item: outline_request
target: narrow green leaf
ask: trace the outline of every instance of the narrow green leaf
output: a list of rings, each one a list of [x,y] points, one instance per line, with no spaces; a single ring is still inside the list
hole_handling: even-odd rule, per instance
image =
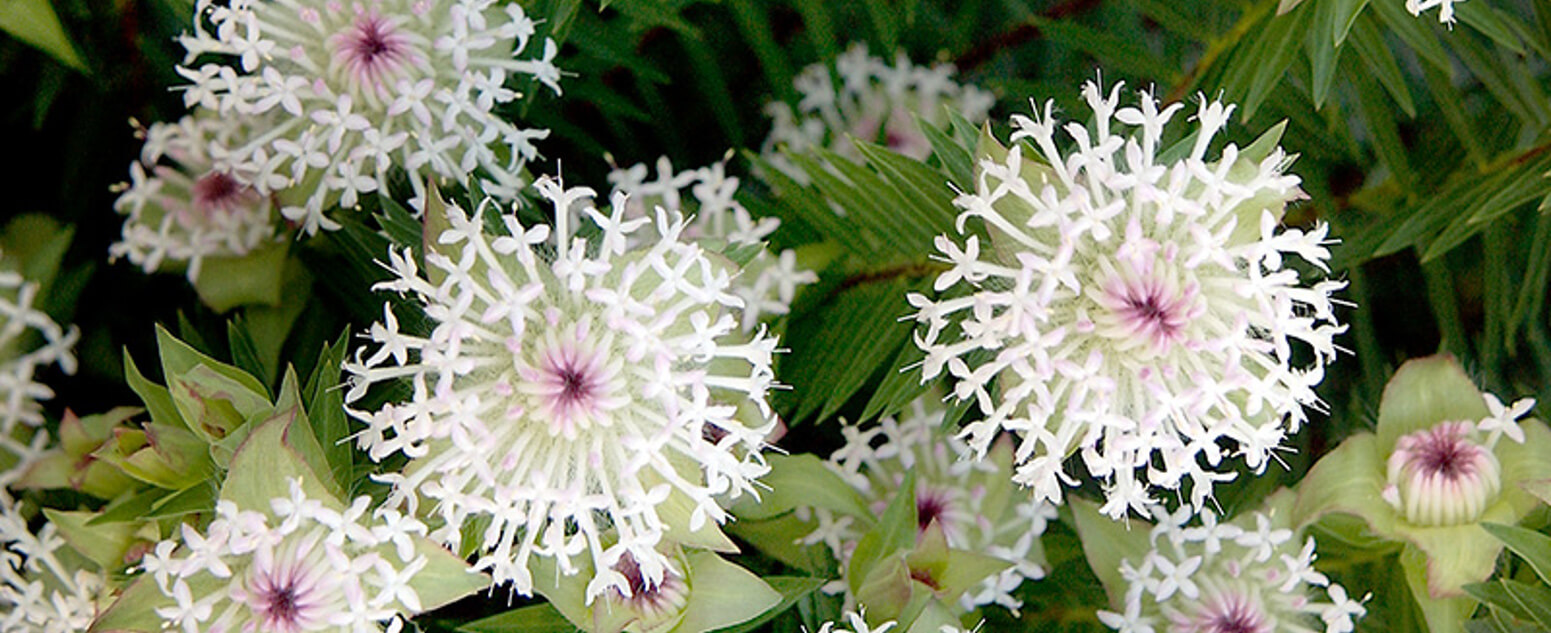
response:
[[[917,117],[917,123],[932,145],[934,154],[948,172],[950,181],[962,187],[973,186],[973,162],[974,158],[969,149],[959,144],[944,131]]]
[[[1485,3],[1456,2],[1454,8],[1458,19],[1485,35],[1499,45],[1521,56],[1526,52],[1521,41],[1507,23],[1513,19]]]
[[[1353,25],[1352,40],[1358,55],[1407,116],[1414,118],[1416,114],[1415,105],[1399,66],[1372,20],[1359,20]]]
[[[1551,538],[1536,531],[1514,526],[1482,522],[1481,527],[1493,536],[1504,543],[1507,547],[1526,562],[1544,582],[1551,583]]]
[[[140,398],[149,412],[153,422],[159,424],[187,428],[187,424],[179,413],[167,388],[150,381],[140,372],[127,348],[122,352],[125,364],[124,371],[127,384]]]
[[[1466,150],[1476,167],[1484,167],[1487,162],[1487,153],[1482,147],[1480,137],[1465,110],[1459,90],[1454,87],[1446,72],[1439,70],[1431,65],[1421,65],[1433,100],[1456,138]]]
[[[1181,79],[1181,72],[1175,65],[1167,63],[1136,40],[1120,36],[1109,31],[1092,28],[1067,20],[1058,20],[1035,17],[1033,21],[1043,36],[1064,46],[1086,52],[1105,63],[1105,69],[1127,75],[1154,78],[1164,83],[1173,84]]]
[[[1425,62],[1451,77],[1453,72],[1453,63],[1440,42],[1438,36],[1426,23],[1406,11],[1402,2],[1379,1],[1371,3],[1379,19],[1383,22],[1384,30],[1394,34],[1411,48]]]
[[[1325,2],[1333,8],[1328,17],[1332,20],[1327,24],[1330,31],[1333,45],[1339,47],[1343,44],[1351,28],[1368,4],[1370,0],[1335,0]]]
[[[239,369],[253,376],[268,376],[269,372],[260,357],[252,336],[247,327],[243,318],[239,315],[227,321],[227,330],[228,344],[235,365]]]
[[[1348,73],[1357,89],[1359,113],[1372,138],[1374,150],[1402,187],[1411,187],[1416,180],[1408,159],[1408,154],[1401,139],[1394,114],[1375,79],[1365,71]]]
[[[90,73],[71,42],[49,0],[8,0],[0,3],[0,30],[48,54],[61,63],[86,74]]]
[[[731,9],[734,19],[748,46],[753,49],[772,92],[781,100],[795,103],[795,90],[792,84],[793,73],[787,63],[787,57],[775,40],[767,13],[767,3],[751,0],[727,0],[726,5]]]
[[[304,388],[304,405],[316,439],[321,447],[330,471],[335,479],[342,484],[347,484],[353,467],[353,452],[346,439],[349,434],[349,425],[344,413],[342,384],[340,378],[347,349],[349,329],[342,332],[334,343],[325,345]]]

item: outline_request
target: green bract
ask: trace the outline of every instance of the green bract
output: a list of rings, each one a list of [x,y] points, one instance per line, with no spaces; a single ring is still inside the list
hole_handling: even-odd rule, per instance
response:
[[[1452,356],[1440,355],[1406,362],[1384,388],[1376,431],[1352,436],[1318,462],[1300,485],[1294,515],[1302,526],[1333,514],[1356,515],[1367,529],[1358,534],[1349,522],[1324,521],[1322,526],[1352,542],[1388,542],[1405,544],[1400,559],[1416,599],[1433,631],[1459,631],[1475,604],[1462,590],[1463,586],[1490,577],[1503,544],[1481,528],[1481,523],[1517,524],[1542,503],[1523,486],[1551,476],[1551,428],[1532,418],[1518,423],[1523,435],[1523,443],[1494,437],[1484,442],[1500,468],[1500,491],[1490,498],[1477,516],[1448,524],[1412,520],[1385,496],[1398,443],[1413,433],[1437,432],[1444,423],[1503,422]],[[1460,443],[1479,440],[1461,437]]]

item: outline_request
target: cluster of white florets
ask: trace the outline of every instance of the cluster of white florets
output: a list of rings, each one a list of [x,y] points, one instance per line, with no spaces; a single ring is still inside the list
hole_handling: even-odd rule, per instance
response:
[[[40,285],[13,271],[0,271],[0,445],[25,462],[40,453],[47,436],[40,433],[29,442],[24,434],[16,433],[21,426],[36,428],[44,423],[40,401],[54,397],[53,390],[37,380],[37,373],[48,366],[58,366],[64,373],[73,373],[77,363],[71,349],[80,336],[77,327],[62,328],[34,304],[39,300]],[[0,478],[0,485],[10,483]]]
[[[335,203],[354,207],[359,195],[383,189],[390,168],[405,168],[418,188],[420,172],[460,181],[477,173],[488,193],[510,200],[524,184],[521,167],[538,154],[533,142],[548,135],[546,130],[522,129],[493,112],[497,105],[517,100],[519,93],[506,85],[516,75],[530,75],[557,92],[560,73],[552,62],[558,46],[547,39],[539,56],[523,58],[537,27],[518,4],[476,0],[198,0],[193,32],[180,39],[188,53],[178,71],[191,83],[184,88],[185,104],[224,118],[240,117],[271,122],[217,157],[224,169],[265,193],[280,191],[283,215],[309,232],[338,227],[322,213]]]
[[[1154,508],[1157,524],[1150,533],[1153,548],[1139,561],[1124,560],[1120,570],[1127,584],[1123,613],[1099,611],[1100,621],[1122,633],[1165,631],[1169,633],[1346,633],[1354,630],[1354,620],[1367,612],[1360,601],[1351,599],[1343,588],[1313,568],[1316,542],[1309,537],[1300,550],[1291,530],[1277,527],[1266,514],[1254,514],[1255,529],[1246,529],[1230,523],[1219,523],[1211,512],[1200,513],[1200,524],[1188,527],[1192,515],[1188,509],[1172,514]]]
[[[931,144],[916,119],[941,127],[949,120],[945,108],[955,111],[973,124],[983,122],[996,101],[993,95],[974,86],[955,82],[952,64],[935,64],[929,67],[913,65],[901,51],[892,65],[880,58],[869,55],[865,45],[855,43],[834,62],[834,71],[824,63],[807,66],[793,81],[801,97],[796,106],[776,101],[765,106],[765,113],[773,119],[773,129],[761,147],[763,157],[782,172],[802,183],[808,180],[800,168],[778,152],[784,147],[788,152],[801,153],[823,148],[853,159],[860,157],[846,136],[883,145],[896,152],[920,160],[931,154]]]
[[[1456,22],[1453,5],[1464,0],[1406,0],[1405,5],[1407,10],[1414,15],[1418,16],[1423,12],[1435,8],[1439,8],[1439,22],[1451,26]]]
[[[422,523],[393,509],[371,509],[370,497],[359,497],[344,511],[333,510],[320,500],[309,498],[294,479],[290,496],[274,499],[265,511],[240,508],[231,501],[217,502],[216,517],[202,533],[185,523],[178,538],[162,541],[143,558],[144,582],[153,582],[171,604],[154,610],[171,627],[180,627],[187,633],[206,631],[380,631],[385,623],[392,632],[402,627],[401,617],[422,610],[421,600],[410,581],[429,562],[413,543],[427,531]]]
[[[185,266],[188,280],[197,280],[206,257],[240,257],[260,246],[283,238],[277,236],[278,217],[272,197],[251,184],[251,176],[238,175],[218,162],[217,157],[230,155],[233,144],[245,143],[253,125],[240,119],[207,115],[186,117],[175,123],[155,123],[143,131],[144,141],[140,159],[130,164],[130,180],[115,203],[115,209],[126,216],[120,241],[109,247],[112,258],[125,257],[148,273],[166,266]]]
[[[610,214],[587,204],[594,191],[541,179],[536,187],[555,207],[556,225],[520,226],[512,215],[503,216],[505,233],[487,234],[483,215],[447,208],[448,229],[431,239],[423,278],[410,251],[389,254],[394,278],[378,287],[411,296],[423,305],[432,327],[427,336],[401,332],[391,309],[369,334],[377,349],[359,351],[346,368],[352,379],[346,402],[357,402],[374,383],[405,381],[413,388],[411,401],[350,413],[365,424],[358,443],[375,460],[400,452],[411,459],[403,473],[387,475],[398,502],[432,501],[439,526],[431,537],[457,545],[467,521],[480,517],[478,566],[525,594],[533,590],[529,562],[535,556],[552,558],[564,574],[577,573],[576,557],[589,556],[597,573],[587,590],[589,600],[610,589],[628,591],[629,582],[614,565],[628,555],[651,586],[661,582],[670,563],[657,547],[666,530],[702,530],[728,518],[716,499],[754,492],[754,480],[769,470],[759,452],[776,419],[766,403],[776,342],[761,331],[751,336],[739,333],[732,280],[735,270],[681,237],[687,227],[681,215],[658,208],[655,219],[658,238],[628,247],[648,219],[627,219],[624,195],[614,196]],[[600,231],[592,244],[575,234],[583,216]]]
[[[743,301],[741,325],[745,332],[751,331],[766,317],[788,314],[798,287],[818,281],[815,272],[798,267],[795,251],[788,249],[775,254],[763,248],[764,241],[781,225],[777,218],[755,218],[736,198],[740,179],[726,175],[726,160],[697,169],[676,172],[668,158],[662,157],[656,163],[656,177],[648,181],[650,171],[645,163],[613,170],[608,178],[617,193],[629,195],[628,216],[649,217],[655,208],[680,209],[691,217],[684,233],[687,238],[721,243],[731,247],[762,247],[742,266],[731,291]]]
[[[35,534],[29,527],[29,521],[20,504],[4,489],[23,469],[17,468],[7,472],[0,472],[0,631],[22,633],[69,633],[87,630],[100,609],[99,602],[106,590],[106,579],[100,571],[88,569],[83,558],[68,547],[51,522],[45,522]]]
[[[881,515],[891,500],[898,496],[907,473],[915,473],[915,494],[919,531],[936,522],[950,547],[985,554],[1007,561],[1010,566],[957,598],[965,612],[985,605],[1000,605],[1016,613],[1023,603],[1013,594],[1024,581],[1042,579],[1045,574],[1041,536],[1056,515],[1054,507],[1020,494],[991,494],[993,486],[1013,487],[1006,479],[1011,475],[988,461],[976,461],[969,447],[944,427],[942,406],[929,407],[919,399],[898,419],[890,417],[864,430],[853,425],[842,428],[847,443],[830,457],[829,465],[866,498],[875,516]],[[814,509],[817,527],[804,542],[826,544],[845,569],[864,532],[856,517],[842,515],[823,509]],[[833,592],[845,589],[843,581],[825,588]]]
[[[972,447],[982,452],[1003,429],[1020,435],[1018,481],[1034,489],[1037,500],[1060,502],[1063,483],[1076,484],[1063,462],[1075,452],[1108,495],[1103,511],[1113,518],[1153,503],[1153,488],[1188,492],[1193,506],[1200,510],[1216,482],[1233,479],[1218,468],[1225,456],[1238,455],[1257,473],[1320,401],[1313,390],[1337,351],[1332,338],[1340,332],[1330,296],[1345,284],[1327,279],[1306,287],[1289,260],[1293,255],[1324,271],[1328,255],[1325,225],[1308,231],[1280,227],[1284,204],[1302,196],[1297,177],[1283,173],[1289,159],[1277,148],[1251,160],[1230,144],[1215,159],[1206,152],[1235,108],[1202,98],[1192,147],[1177,161],[1160,158],[1162,130],[1183,106],[1164,107],[1144,92],[1136,107],[1119,107],[1121,85],[1105,94],[1092,82],[1082,91],[1094,113],[1091,126],[1057,120],[1052,102],[1032,117],[1014,116],[1013,146],[1004,159],[981,157],[975,190],[958,195],[961,232],[978,219],[991,238],[988,245],[972,234],[962,243],[939,236],[940,258],[951,267],[935,280],[941,299],[910,295],[924,330],[916,338],[925,356],[922,378],[952,375],[956,399],[974,399],[987,416],[963,429]],[[1024,158],[1025,139],[1038,149],[1038,163]],[[1058,149],[1057,130],[1063,130],[1075,147]]]

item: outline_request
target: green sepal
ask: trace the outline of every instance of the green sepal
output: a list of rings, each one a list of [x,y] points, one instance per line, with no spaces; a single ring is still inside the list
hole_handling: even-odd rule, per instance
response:
[[[937,522],[933,521],[922,535],[916,548],[905,557],[913,579],[927,579],[933,583],[929,585],[937,599],[950,604],[956,604],[960,596],[991,576],[999,573],[1012,566],[1011,562],[987,554],[949,547],[944,533]]]
[[[201,301],[217,313],[225,313],[241,305],[275,306],[281,304],[290,240],[284,239],[265,243],[241,256],[213,256],[202,259],[200,275],[192,284]]]
[[[690,593],[681,618],[670,633],[702,633],[728,627],[751,619],[778,605],[782,596],[757,576],[711,552],[691,551],[685,556]]]
[[[1152,549],[1149,536],[1152,525],[1146,522],[1116,521],[1100,513],[1097,505],[1078,497],[1068,497],[1069,510],[1064,510],[1063,514],[1070,513],[1069,523],[1077,533],[1087,562],[1103,587],[1113,609],[1124,607],[1126,591],[1130,588],[1120,571],[1122,562],[1128,560],[1138,565]]]

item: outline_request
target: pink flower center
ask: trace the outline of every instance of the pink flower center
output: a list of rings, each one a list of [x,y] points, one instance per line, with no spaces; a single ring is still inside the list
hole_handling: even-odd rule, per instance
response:
[[[353,92],[359,93],[364,90],[386,100],[394,86],[394,80],[402,76],[411,63],[416,61],[416,53],[410,37],[401,31],[395,23],[383,17],[374,10],[359,13],[352,24],[332,39],[336,52],[335,63],[343,68],[346,80]]]
[[[654,584],[648,582],[634,558],[626,553],[613,568],[622,574],[628,582],[631,594],[628,598],[616,590],[614,598],[641,616],[643,625],[658,623],[681,612],[687,604],[687,584],[670,569],[664,575],[660,583]]]
[[[608,342],[611,337],[595,331],[588,322],[563,327],[556,322],[553,337],[539,345],[527,363],[519,363],[520,384],[517,389],[528,396],[527,405],[513,410],[517,416],[530,410],[534,419],[548,422],[551,435],[562,435],[568,439],[575,439],[579,432],[596,424],[608,426],[609,412],[625,404],[619,393],[618,380],[621,369],[618,363],[609,363]]]
[[[314,628],[324,616],[325,588],[322,584],[324,579],[313,571],[306,558],[308,551],[279,554],[271,564],[255,566],[249,581],[248,602],[260,630],[278,633],[293,633]]]
[[[1118,340],[1122,349],[1138,348],[1146,353],[1161,354],[1171,349],[1173,345],[1185,342],[1187,326],[1202,310],[1194,282],[1183,287],[1157,274],[1142,274],[1134,276],[1120,275],[1108,281],[1099,293],[1098,302],[1109,314],[1100,318],[1110,336]]]
[[[1475,424],[1465,421],[1450,421],[1403,436],[1397,440],[1395,448],[1388,461],[1388,484],[1383,496],[1413,524],[1431,526],[1454,525],[1478,519],[1501,489],[1500,464],[1493,453],[1472,439]]]
[[[207,221],[218,215],[228,216],[251,209],[262,202],[263,198],[258,192],[224,172],[212,171],[196,180],[190,190],[192,213],[186,212],[180,214],[179,219],[185,226],[203,225]]]
[[[1270,620],[1261,608],[1252,600],[1236,593],[1230,593],[1209,600],[1199,605],[1195,614],[1187,618],[1177,620],[1170,631],[1174,633],[1271,633]]]

